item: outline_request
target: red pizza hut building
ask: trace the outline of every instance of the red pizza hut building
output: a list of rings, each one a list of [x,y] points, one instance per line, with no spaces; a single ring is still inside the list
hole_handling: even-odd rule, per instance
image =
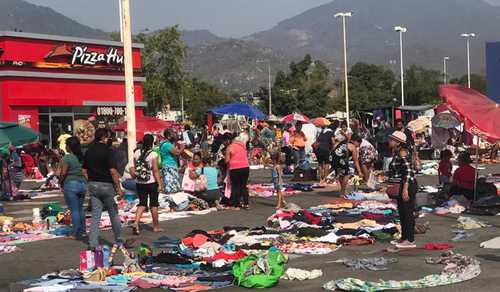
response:
[[[125,91],[122,43],[112,41],[6,31],[0,31],[0,120],[16,122],[38,131],[53,144],[61,133],[73,131],[74,120],[87,120],[103,124],[113,124],[125,117]],[[133,61],[135,85],[136,115],[141,115],[146,104],[143,100],[142,84],[145,80],[141,71],[141,54],[142,44],[133,44]]]

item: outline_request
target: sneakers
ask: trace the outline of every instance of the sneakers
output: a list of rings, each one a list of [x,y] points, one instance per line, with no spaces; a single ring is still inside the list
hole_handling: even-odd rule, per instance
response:
[[[392,245],[396,245],[402,242],[402,240],[400,239],[396,240],[394,240],[390,241],[391,246]]]
[[[405,240],[406,241],[399,242],[401,243],[396,244],[396,247],[400,249],[413,249],[417,247],[415,243],[414,242],[410,242]]]

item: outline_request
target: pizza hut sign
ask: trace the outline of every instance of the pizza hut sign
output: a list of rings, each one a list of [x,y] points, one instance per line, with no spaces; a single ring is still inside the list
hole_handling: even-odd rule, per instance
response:
[[[123,55],[119,54],[117,48],[110,48],[104,53],[93,51],[88,50],[88,47],[76,46],[73,49],[71,60],[71,64],[75,66],[75,64],[92,66],[104,63],[108,65],[123,65],[124,61]]]

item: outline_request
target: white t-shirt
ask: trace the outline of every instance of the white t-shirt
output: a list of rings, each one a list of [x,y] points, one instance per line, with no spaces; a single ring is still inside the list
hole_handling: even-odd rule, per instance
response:
[[[153,167],[153,164],[155,160],[158,156],[157,153],[151,150],[150,151],[150,152],[145,159],[148,162],[150,171],[150,179],[146,182],[137,180],[137,177],[136,179],[136,183],[142,184],[146,184],[155,183],[156,181],[152,171]],[[136,161],[140,158],[141,154],[141,150],[136,150],[134,154],[134,161]]]

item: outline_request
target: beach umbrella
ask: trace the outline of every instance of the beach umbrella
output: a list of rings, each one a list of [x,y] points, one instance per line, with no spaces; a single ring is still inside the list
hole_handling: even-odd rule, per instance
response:
[[[286,116],[282,119],[282,123],[286,123],[284,124],[295,122],[300,122],[307,123],[309,122],[309,118],[306,116],[302,114],[298,113],[294,113]]]
[[[319,118],[314,119],[312,123],[317,126],[320,127],[330,126],[331,124],[331,122],[327,119],[323,117],[319,117]]]
[[[25,144],[32,143],[39,139],[39,134],[35,132],[29,128],[23,127],[15,123],[5,122],[0,122],[0,147],[11,144],[17,146],[21,146]]]
[[[461,125],[461,123],[455,115],[449,112],[443,112],[436,115],[432,118],[432,126],[434,127],[448,129],[453,129]]]

